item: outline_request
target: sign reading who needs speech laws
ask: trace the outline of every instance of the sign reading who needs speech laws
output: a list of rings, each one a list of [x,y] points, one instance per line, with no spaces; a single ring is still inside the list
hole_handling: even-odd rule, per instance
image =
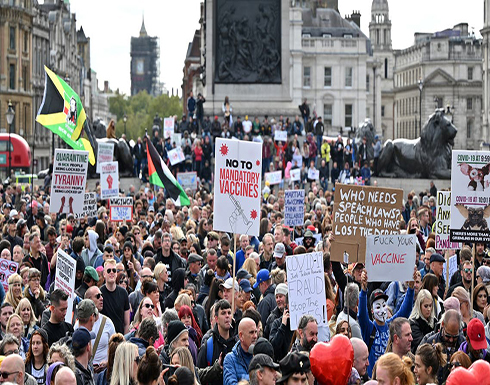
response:
[[[452,150],[451,186],[450,240],[453,242],[481,242],[485,243],[490,242],[490,232],[488,224],[490,217],[490,152],[474,151]]]
[[[88,151],[78,151],[63,149],[55,149],[55,155],[51,185],[51,191],[50,212],[60,214],[67,213],[79,214],[83,212],[84,201],[84,197],[86,186],[86,179],[89,156]]]
[[[60,289],[64,291],[69,296],[68,301],[68,306],[65,318],[65,322],[71,323],[73,314],[73,302],[75,298],[75,289],[76,267],[76,260],[67,254],[62,250],[58,248],[57,257],[56,269],[55,284],[55,289]]]
[[[300,190],[286,190],[284,195],[285,200],[284,223],[288,226],[302,226],[304,223],[305,194],[305,190],[304,189]]]
[[[118,197],[116,198],[110,198],[110,204],[109,208],[110,214],[110,220],[115,222],[130,221],[132,220],[133,212],[133,197]]]
[[[214,193],[216,203],[214,210],[213,230],[231,232],[237,234],[259,235],[261,190],[262,152],[262,145],[258,143],[228,139],[216,138],[215,176]]]
[[[106,199],[119,196],[119,181],[118,162],[109,162],[101,164],[100,180],[101,192],[101,199]]]

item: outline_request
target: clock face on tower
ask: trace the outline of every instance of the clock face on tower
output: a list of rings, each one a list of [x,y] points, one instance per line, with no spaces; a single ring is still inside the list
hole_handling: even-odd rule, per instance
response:
[[[142,59],[138,59],[136,63],[136,72],[139,76],[140,75],[144,74],[144,60]]]

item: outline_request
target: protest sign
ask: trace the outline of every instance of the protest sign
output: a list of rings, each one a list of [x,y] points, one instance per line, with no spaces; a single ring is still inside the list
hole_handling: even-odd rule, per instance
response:
[[[285,200],[284,223],[288,226],[301,226],[304,224],[305,190],[286,190],[284,195]]]
[[[75,297],[75,289],[76,267],[76,260],[67,254],[62,250],[58,248],[57,255],[56,268],[55,285],[55,289],[60,289],[64,291],[69,297],[67,302],[68,306],[65,318],[65,322],[72,323],[73,302]]]
[[[443,272],[442,276],[446,279],[446,277],[449,278],[445,281],[449,283],[450,278],[451,280],[452,275],[458,271],[457,256],[458,255],[454,255],[450,257],[449,258],[449,272],[448,276],[446,271],[447,265],[447,264],[448,263],[444,262],[443,267]]]
[[[294,169],[291,169],[290,172],[291,181],[300,181],[301,177],[301,170],[298,168]]]
[[[172,117],[168,117],[170,118],[164,118],[164,139],[169,138],[171,138],[174,133],[174,118]]]
[[[184,190],[188,188],[189,188],[193,191],[197,191],[198,181],[197,172],[185,172],[183,173],[177,173],[177,180]]]
[[[303,315],[308,314],[313,315],[316,319],[319,325],[327,325],[327,311],[326,304],[323,257],[323,252],[314,252],[314,253],[286,256],[286,266],[288,281],[288,295],[290,318],[290,326],[291,330],[296,330],[300,319]]]
[[[366,242],[366,235],[373,235],[398,234],[400,213],[403,206],[403,190],[397,189],[372,187],[368,186],[346,185],[338,183],[335,186],[334,203],[333,234],[336,240],[332,243],[331,250],[332,261],[345,261],[347,254],[349,258],[348,262],[364,262]]]
[[[131,221],[133,214],[133,197],[120,197],[116,198],[110,198],[110,220],[116,222],[127,221]]]
[[[107,162],[102,164],[101,165],[100,179],[101,195],[101,199],[106,199],[119,196],[119,181],[118,162]]]
[[[277,130],[279,131],[275,131],[274,138],[275,141],[278,141],[287,142],[287,131],[281,131]]]
[[[308,169],[308,179],[313,180],[319,180],[319,170],[313,169]]]
[[[490,231],[488,225],[490,218],[490,179],[489,175],[490,165],[490,152],[458,150],[459,151],[452,150],[451,186],[450,234],[450,242],[490,242]]]
[[[437,207],[436,211],[435,232],[435,250],[454,249],[460,249],[462,244],[450,242],[449,236],[450,220],[451,192],[437,191]]]
[[[217,138],[216,143],[214,201],[219,203],[214,205],[214,215],[213,230],[231,232],[237,234],[259,235],[261,188],[262,154],[262,145],[258,143],[236,140]]]
[[[0,259],[0,280],[4,288],[5,293],[7,293],[8,289],[9,289],[8,278],[13,274],[17,272],[19,264],[16,262],[4,259]]]
[[[269,185],[273,185],[281,183],[282,179],[282,171],[275,171],[273,172],[269,172],[264,174],[265,181],[269,181]]]
[[[79,219],[85,217],[85,216],[90,217],[88,218],[93,217],[97,215],[97,206],[96,193],[92,192],[90,193],[85,193],[84,200],[83,211],[84,212],[75,214],[75,219]]]
[[[181,147],[179,146],[169,151],[168,152],[168,157],[172,166],[179,163],[184,161],[185,160],[185,156]]]
[[[417,242],[415,234],[405,235],[368,235],[366,239],[366,257],[365,264],[369,282],[385,282],[388,276],[390,281],[400,281],[404,282],[413,280],[413,275],[416,256],[416,246]]]
[[[100,165],[103,163],[108,162],[112,162],[113,160],[114,148],[114,143],[105,143],[99,142],[98,145],[97,157],[97,161],[96,172],[100,174]]]
[[[63,149],[55,149],[55,155],[51,185],[51,189],[50,212],[59,214],[70,213],[74,214],[83,212],[84,195],[86,187],[86,179],[89,156],[88,151],[78,151]]]
[[[172,146],[175,142],[176,147],[181,147],[182,139],[181,134],[177,133],[178,134],[173,133],[171,137],[171,144]]]

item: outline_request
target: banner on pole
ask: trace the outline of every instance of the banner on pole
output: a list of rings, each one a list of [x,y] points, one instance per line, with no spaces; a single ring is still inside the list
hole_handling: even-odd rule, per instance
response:
[[[102,163],[111,162],[113,161],[114,147],[114,143],[98,143],[97,161],[96,172],[100,174],[100,166]]]
[[[444,191],[437,191],[437,207],[436,211],[435,232],[435,250],[456,249],[460,249],[462,244],[455,242],[450,242],[450,222],[451,200],[451,192]]]
[[[97,215],[97,205],[96,194],[95,192],[91,192],[89,193],[85,193],[84,198],[83,212],[81,213],[77,213],[74,215],[76,220],[77,219],[84,218],[85,216],[90,217],[88,218],[93,217]]]
[[[133,197],[118,197],[116,198],[110,198],[110,220],[115,222],[130,221],[132,220],[133,212]]]
[[[288,226],[301,226],[304,224],[305,190],[286,190],[284,195],[285,200],[284,223]]]
[[[101,165],[100,179],[101,193],[101,199],[106,199],[119,196],[119,177],[118,162],[107,162],[102,164]]]
[[[60,289],[64,291],[69,296],[68,301],[68,306],[65,318],[65,322],[72,323],[73,306],[73,302],[75,298],[75,289],[76,267],[76,260],[67,254],[62,250],[58,248],[57,255],[56,271],[55,282],[55,289]]]

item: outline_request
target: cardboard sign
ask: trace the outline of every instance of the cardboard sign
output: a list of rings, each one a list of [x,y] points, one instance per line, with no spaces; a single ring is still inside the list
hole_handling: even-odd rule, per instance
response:
[[[169,151],[168,152],[168,157],[172,166],[181,162],[185,161],[185,156],[181,147],[179,146]]]
[[[169,138],[171,138],[174,133],[174,118],[172,117],[168,117],[170,118],[164,118],[164,139]]]
[[[101,164],[100,180],[101,192],[101,199],[106,199],[119,196],[119,177],[118,162],[109,162]]]
[[[275,131],[274,138],[275,141],[278,141],[287,142],[288,137],[287,132],[288,131]]]
[[[348,262],[364,262],[365,256],[366,239],[367,235],[398,234],[400,214],[403,207],[403,190],[399,189],[383,188],[366,186],[346,185],[337,183],[335,186],[334,205],[333,233],[335,238],[331,246],[331,259],[335,261],[345,261],[345,256],[349,256]]]
[[[435,250],[454,249],[460,249],[462,244],[454,242],[450,242],[449,230],[450,226],[450,218],[451,196],[451,192],[437,191],[437,207],[436,211],[435,232]]]
[[[75,214],[75,219],[79,219],[85,217],[85,216],[89,217],[93,217],[97,215],[97,205],[96,194],[95,192],[91,192],[89,193],[85,193],[83,211],[80,215],[80,213]]]
[[[50,213],[55,213],[60,214],[67,213],[79,214],[83,212],[84,197],[86,186],[86,179],[89,155],[87,151],[78,151],[63,149],[55,149],[55,155],[51,185]]]
[[[108,162],[112,162],[113,160],[114,148],[114,143],[98,143],[97,161],[96,170],[97,173],[100,173],[100,165],[103,163]]]
[[[275,171],[273,172],[269,172],[264,174],[265,181],[269,181],[270,185],[280,184],[282,180],[282,171]]]
[[[290,318],[290,326],[291,330],[296,330],[300,319],[303,315],[308,314],[313,315],[316,319],[319,325],[327,325],[327,315],[324,274],[323,261],[323,252],[316,252],[306,254],[286,256],[286,265],[288,281],[288,294]]]
[[[490,167],[490,152],[476,151],[456,151],[452,150],[451,190],[450,237],[451,242],[490,242],[490,231],[488,225],[490,218],[490,178],[488,170]]]
[[[412,234],[408,235],[369,235],[366,239],[366,257],[365,264],[369,282],[384,282],[388,279],[391,281],[400,281],[404,282],[413,280],[413,272],[415,264],[416,254],[416,236]]]
[[[313,180],[319,180],[319,170],[308,169],[308,179]]]
[[[305,193],[305,190],[285,190],[285,200],[284,223],[288,226],[302,226],[304,223]]]
[[[62,250],[58,248],[57,255],[56,271],[55,282],[55,289],[60,289],[64,291],[69,296],[68,301],[68,306],[65,318],[65,322],[71,323],[72,321],[73,301],[75,297],[75,289],[76,267],[76,260],[67,254]]]
[[[291,169],[290,172],[291,181],[300,181],[301,179],[301,170],[298,168],[294,169]]]
[[[215,201],[220,203],[214,205],[214,215],[213,230],[231,232],[237,234],[259,235],[261,191],[262,151],[262,145],[257,143],[230,139],[216,138],[215,173],[214,195]]]
[[[196,191],[198,186],[198,180],[197,173],[195,172],[187,172],[183,173],[177,173],[177,180],[184,190],[188,188],[189,188],[193,191]]]
[[[110,198],[110,220],[115,222],[130,221],[132,220],[133,212],[133,197],[120,197],[116,198]]]
[[[0,259],[0,280],[4,288],[5,293],[7,293],[9,286],[8,282],[8,278],[13,274],[17,272],[19,264],[16,262],[4,259]]]

